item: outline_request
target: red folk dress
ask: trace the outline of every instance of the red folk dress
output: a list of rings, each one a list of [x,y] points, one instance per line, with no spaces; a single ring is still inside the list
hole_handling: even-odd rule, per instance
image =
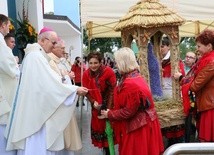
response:
[[[82,82],[83,86],[89,89],[89,93],[86,95],[88,99],[92,104],[96,101],[100,104],[101,104],[105,102],[106,103],[108,108],[111,108],[113,103],[113,90],[116,85],[116,78],[115,74],[111,68],[106,66],[101,66],[99,70],[97,72],[93,72],[89,69],[88,69],[83,73],[83,77]],[[98,114],[98,110],[92,107],[91,129],[91,134],[92,144],[97,147],[101,148],[104,147],[108,147],[107,137],[105,133],[105,126],[106,120],[104,119],[99,119],[97,118]]]
[[[180,124],[182,125],[177,125],[169,127],[163,128],[162,130],[162,134],[167,138],[179,138],[183,136],[184,136],[184,124]],[[167,59],[162,62],[162,68],[163,70],[162,74],[163,78],[170,78],[171,80],[172,76],[171,71],[171,66],[170,59]],[[181,72],[183,76],[185,76],[184,63],[181,61],[179,61],[179,65],[180,71]]]
[[[135,71],[124,76],[122,82],[115,88],[114,93],[114,109],[108,112],[108,116],[109,120],[113,122],[115,126],[114,132],[118,142],[119,142],[119,155],[160,155],[164,150],[162,137],[159,123],[158,118],[156,112],[154,108],[154,101],[153,103],[151,92],[146,82],[142,77],[138,71]]]

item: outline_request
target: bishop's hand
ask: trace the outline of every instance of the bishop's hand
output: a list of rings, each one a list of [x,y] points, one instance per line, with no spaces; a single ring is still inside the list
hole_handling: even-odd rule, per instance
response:
[[[88,89],[84,87],[78,87],[77,90],[77,94],[83,96],[87,94],[88,93]]]

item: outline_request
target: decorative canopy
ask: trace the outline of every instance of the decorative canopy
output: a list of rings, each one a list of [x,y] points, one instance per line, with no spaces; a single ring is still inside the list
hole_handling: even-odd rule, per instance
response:
[[[174,73],[179,70],[179,51],[178,47],[179,43],[179,26],[183,24],[185,20],[180,16],[176,14],[176,12],[169,9],[164,5],[157,0],[143,0],[130,8],[128,13],[124,17],[123,16],[115,27],[115,31],[121,31],[122,46],[127,47],[131,47],[134,38],[136,42],[139,50],[138,55],[138,60],[141,74],[143,75],[149,84],[153,84],[160,87],[164,86],[157,81],[162,81],[162,76],[159,76],[159,80],[151,78],[155,75],[161,75],[162,71],[158,65],[155,68],[151,69],[151,65],[150,61],[156,61],[157,63],[161,60],[160,51],[160,43],[163,35],[167,35],[170,41],[170,53],[171,69],[171,73]],[[180,100],[180,87],[178,82],[173,79],[172,82],[172,95],[171,93],[172,98],[176,100]],[[154,53],[157,57],[151,57],[152,52],[148,52],[148,43],[151,42],[154,46]]]
[[[121,33],[118,31],[114,31],[114,28],[120,19],[126,14],[130,7],[136,4],[140,0],[80,0],[81,5],[81,24],[87,31],[91,31],[91,38],[121,37]],[[166,6],[175,11],[187,21],[179,27],[179,37],[193,37],[197,35],[205,29],[208,28],[214,28],[214,3],[210,0],[196,1],[198,0],[159,0],[160,3]],[[90,27],[88,27],[88,21],[92,23]]]
[[[168,7],[158,2],[158,0],[146,0],[139,2],[130,8],[128,13],[123,17],[121,18],[119,22],[115,27],[114,29],[117,31],[120,31],[125,28],[131,28],[135,26],[146,27],[144,28],[155,27],[160,27],[170,25],[178,26],[182,25],[185,21],[184,18],[183,18],[177,14],[176,13],[176,12],[172,10],[167,8]]]

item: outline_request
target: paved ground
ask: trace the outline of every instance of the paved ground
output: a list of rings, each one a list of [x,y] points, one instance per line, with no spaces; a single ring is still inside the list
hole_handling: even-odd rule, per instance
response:
[[[102,150],[95,147],[91,144],[90,131],[90,127],[91,113],[90,104],[88,107],[87,102],[85,106],[84,105],[81,111],[81,107],[76,108],[76,115],[80,131],[81,131],[82,135],[82,141],[83,147],[80,151],[76,152],[75,151],[75,155],[103,155],[103,151]],[[116,152],[117,150],[117,145],[115,148]],[[81,117],[81,112],[82,114],[82,120]],[[116,154],[118,154],[117,151]]]
[[[81,117],[81,107],[77,108],[76,111],[76,115],[79,127],[81,133],[83,148],[79,151],[74,154],[76,155],[102,155],[102,150],[99,149],[94,147],[91,143],[90,134],[90,122],[91,116],[90,109],[87,110],[87,105],[82,108],[82,120]]]
[[[74,153],[74,155],[103,155],[103,151],[102,150],[95,147],[91,144],[90,131],[90,127],[91,113],[90,104],[88,107],[87,103],[84,104],[86,105],[82,107],[82,110],[81,107],[76,108],[76,115],[79,127],[81,133],[83,148],[80,150]],[[118,150],[117,152],[118,146],[115,146],[116,154],[117,155],[118,155]],[[164,137],[164,142],[165,146],[167,145],[166,140]],[[82,112],[82,116],[81,114]]]

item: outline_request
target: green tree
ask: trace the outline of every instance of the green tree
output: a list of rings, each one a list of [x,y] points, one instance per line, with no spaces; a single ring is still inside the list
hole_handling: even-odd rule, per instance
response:
[[[190,51],[195,51],[196,50],[196,46],[195,39],[194,37],[183,37],[180,42],[179,49],[180,47],[181,55],[181,59],[184,59],[187,52]]]
[[[90,47],[91,49],[89,50],[94,51],[98,49],[103,53],[108,52],[112,53],[112,49],[113,51],[114,47],[116,47],[120,48],[121,46],[121,38],[96,38],[92,39],[90,43],[91,43]]]
[[[122,46],[121,43],[121,38],[92,38],[90,41],[90,46],[89,43],[88,37],[85,29],[83,32],[83,42],[87,47],[87,51],[95,51],[99,49],[100,52],[103,53],[108,52],[112,53],[112,51],[115,47],[120,48]],[[86,51],[85,53],[87,53]]]

